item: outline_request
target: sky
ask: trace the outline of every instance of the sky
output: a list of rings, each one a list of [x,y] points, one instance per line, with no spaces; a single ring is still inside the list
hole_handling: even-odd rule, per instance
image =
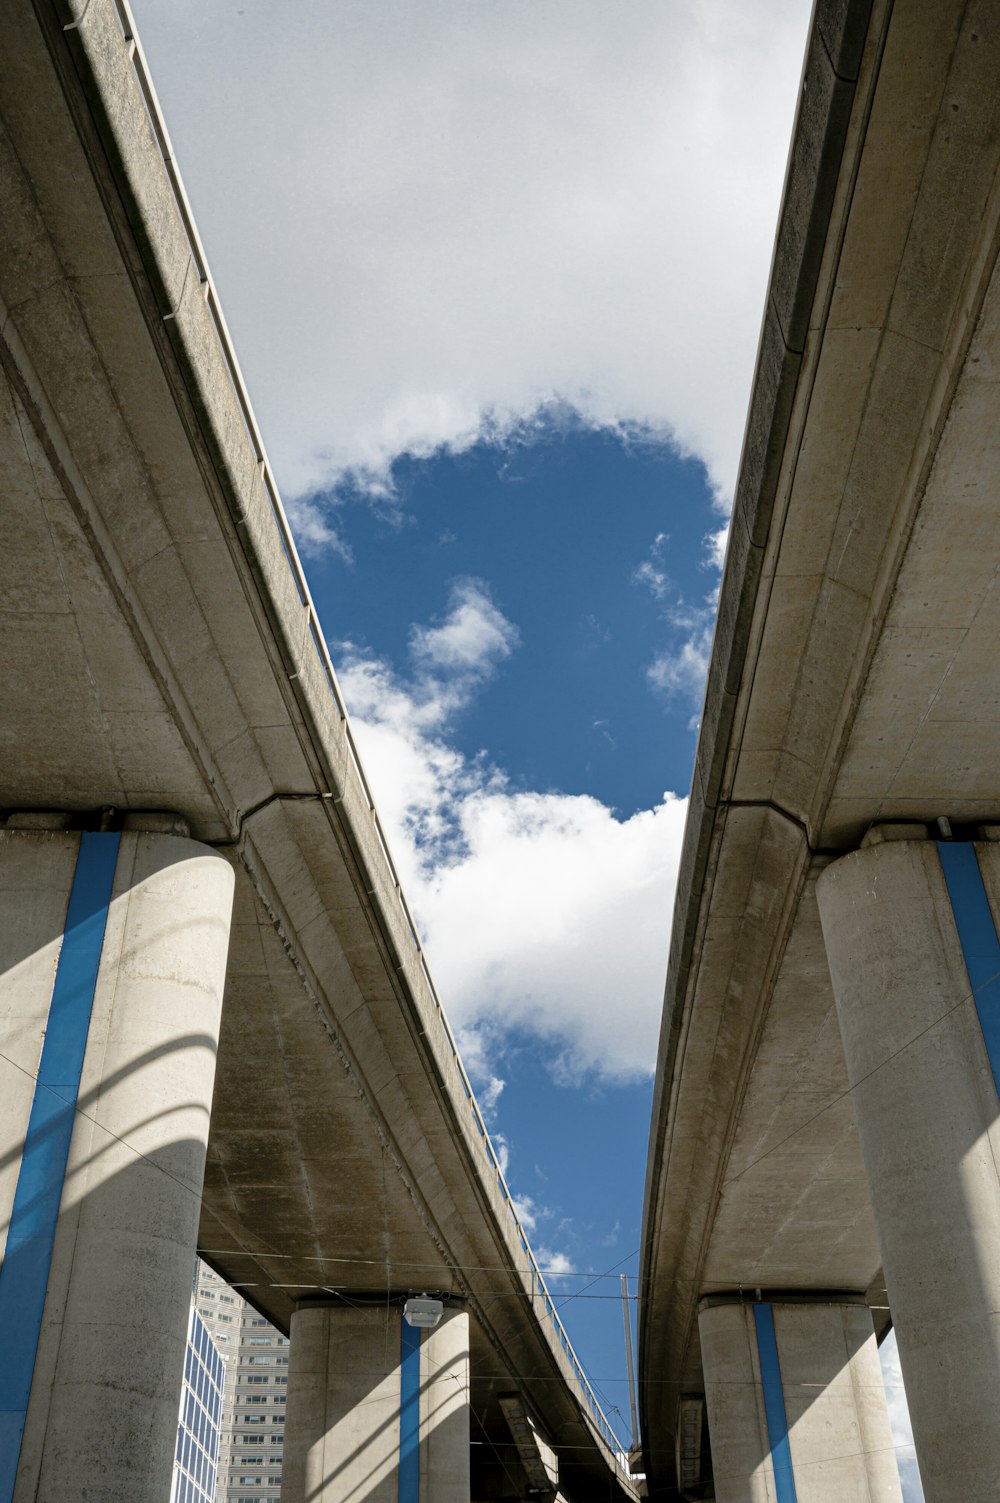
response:
[[[624,1440],[629,1429],[618,1277],[637,1274],[646,1144],[674,887],[715,605],[808,19],[806,0],[226,0],[135,0],[136,21],[217,287],[424,948],[537,1254],[585,1367]]]

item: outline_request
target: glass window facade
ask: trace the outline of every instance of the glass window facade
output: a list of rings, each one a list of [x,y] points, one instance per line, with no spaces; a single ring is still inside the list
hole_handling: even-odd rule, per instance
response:
[[[190,1312],[170,1503],[215,1503],[219,1449],[225,1381],[225,1364],[196,1308]]]
[[[229,1286],[204,1264],[199,1264],[195,1281],[194,1297],[205,1325],[213,1335],[230,1337],[220,1344],[227,1377],[222,1418],[215,1503],[278,1503],[281,1474],[281,1428],[283,1417],[274,1412],[285,1405],[287,1389],[288,1340],[246,1302],[239,1291]],[[209,1291],[215,1298],[204,1298]]]

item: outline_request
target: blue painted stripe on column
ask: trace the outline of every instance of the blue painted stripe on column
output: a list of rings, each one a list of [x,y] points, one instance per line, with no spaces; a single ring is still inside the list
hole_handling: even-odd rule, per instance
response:
[[[796,1492],[788,1439],[787,1420],[778,1355],[772,1305],[759,1303],[753,1306],[766,1419],[773,1470],[777,1503],[797,1503]]]
[[[11,1503],[43,1314],[57,1222],[120,839],[118,834],[83,833],[75,871],[18,1176],[0,1282],[0,1503]]]
[[[398,1481],[398,1503],[419,1503],[419,1465],[420,1329],[409,1325],[404,1318],[401,1322],[400,1416],[399,1421],[400,1443]]]
[[[996,1088],[1000,1096],[1000,945],[974,846],[969,842],[936,842],[948,890],[966,966]]]

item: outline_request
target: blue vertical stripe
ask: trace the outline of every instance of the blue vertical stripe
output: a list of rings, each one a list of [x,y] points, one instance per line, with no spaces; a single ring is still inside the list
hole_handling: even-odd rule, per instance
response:
[[[120,839],[117,834],[83,833],[80,844],[16,1188],[3,1264],[0,1268],[0,1331],[3,1335],[0,1362],[0,1503],[12,1500],[53,1251],[55,1233]]]
[[[770,1304],[757,1303],[753,1306],[766,1419],[773,1470],[777,1503],[797,1503],[788,1437],[787,1420],[777,1348],[773,1309]]]
[[[419,1407],[420,1385],[420,1328],[411,1327],[403,1317],[401,1324],[400,1410],[399,1425],[400,1443],[398,1481],[398,1503],[419,1503],[419,1434],[420,1424]]]
[[[937,846],[984,1040],[997,1091],[1000,1096],[1000,946],[974,846],[968,842],[938,842]]]

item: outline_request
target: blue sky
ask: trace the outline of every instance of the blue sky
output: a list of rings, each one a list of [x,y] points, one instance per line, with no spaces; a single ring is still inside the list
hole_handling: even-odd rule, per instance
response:
[[[394,501],[377,506],[356,495],[336,506],[336,523],[348,554],[327,551],[310,560],[310,577],[330,643],[349,641],[404,671],[412,624],[442,618],[455,582],[475,578],[517,629],[519,645],[489,684],[452,723],[451,742],[469,757],[483,751],[521,787],[593,794],[625,815],[658,803],[665,789],[687,789],[694,738],[689,726],[701,691],[696,669],[670,691],[654,679],[667,651],[705,633],[718,574],[707,563],[705,538],[723,525],[698,460],[681,460],[671,447],[589,431],[561,416],[516,445],[478,444],[463,454],[400,462],[394,470]]]
[[[732,496],[809,10],[809,0],[482,0],[281,0],[135,0],[136,18],[219,292],[425,948],[542,1262],[562,1272],[556,1283],[579,1355],[628,1430],[617,1270],[636,1272],[648,1116],[674,885],[728,504]]]
[[[441,994],[458,1029],[475,1083],[508,1158],[508,1176],[543,1266],[583,1269],[587,1277],[555,1280],[568,1325],[604,1399],[628,1417],[618,1276],[590,1281],[595,1271],[637,1272],[646,1140],[676,854],[684,805],[663,795],[688,783],[714,592],[713,539],[724,525],[700,464],[667,447],[589,431],[561,414],[520,443],[489,444],[396,467],[391,502],[340,494],[331,503],[341,545],[312,559],[310,578],[379,802],[395,829],[394,847]],[[697,662],[666,685],[664,664],[681,664],[692,641]],[[488,829],[470,833],[471,818],[489,804],[494,814]],[[577,924],[572,910],[584,905],[589,922]],[[569,886],[560,904],[551,889]]]

